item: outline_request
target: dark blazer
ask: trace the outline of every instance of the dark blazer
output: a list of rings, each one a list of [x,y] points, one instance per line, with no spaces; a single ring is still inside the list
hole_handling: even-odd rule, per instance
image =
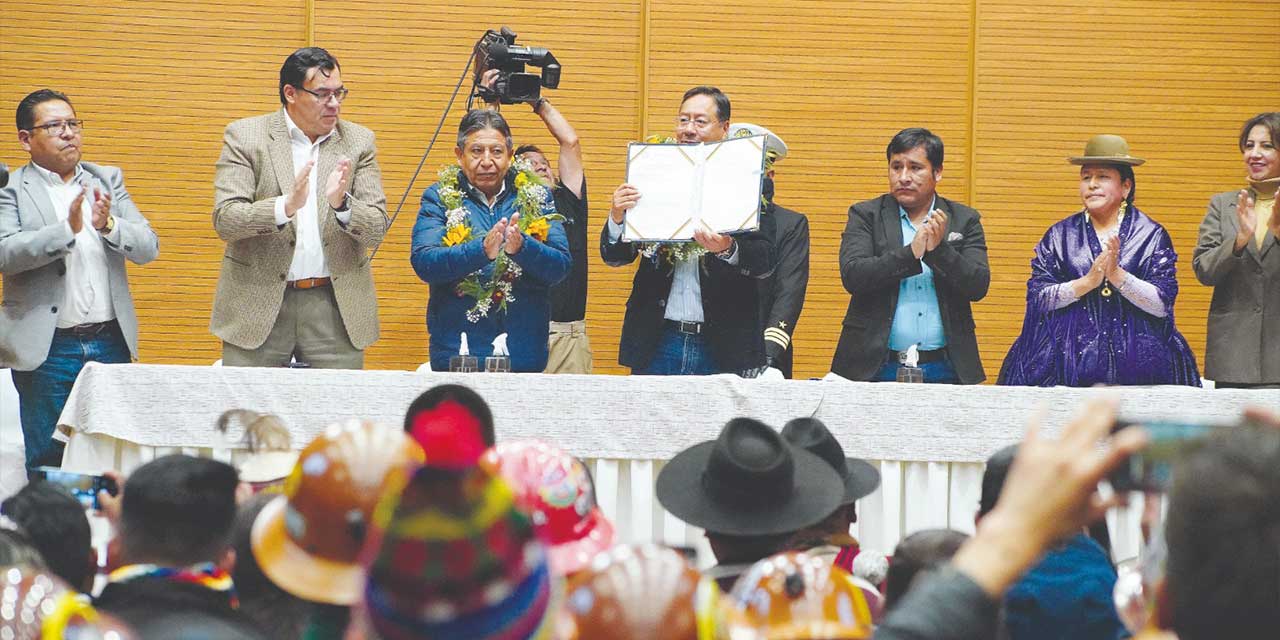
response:
[[[762,217],[762,230],[771,231],[777,256],[777,265],[770,277],[760,281],[762,314],[767,361],[787,378],[792,378],[794,348],[792,340],[804,303],[809,275],[809,256],[810,244],[809,223],[804,215],[769,202],[766,215]]]
[[[869,380],[886,360],[891,326],[896,307],[901,280],[922,273],[922,267],[908,246],[903,246],[898,202],[890,194],[852,205],[839,252],[842,283],[851,296],[831,368],[832,372],[853,380]],[[985,298],[990,282],[990,272],[983,229],[978,211],[938,195],[935,205],[948,215],[947,235],[936,249],[925,254],[923,260],[933,271],[949,358],[962,384],[976,384],[986,379],[977,344],[971,303]]]
[[[763,366],[765,361],[758,281],[771,273],[774,265],[774,245],[769,235],[761,230],[735,236],[738,246],[738,265],[731,265],[709,253],[701,258],[700,277],[704,319],[703,334],[713,357],[722,372],[736,372]],[[634,369],[646,367],[653,357],[663,330],[665,307],[673,279],[674,269],[662,259],[642,258],[633,280],[633,289],[627,302],[619,350],[619,363]],[[623,266],[634,262],[639,255],[637,244],[621,241],[611,244],[607,222],[600,235],[600,252],[605,263],[611,266]]]
[[[1238,256],[1233,253],[1233,242],[1239,230],[1236,220],[1237,191],[1231,191],[1214,195],[1199,229],[1199,239],[1193,255],[1193,266],[1200,283],[1214,288],[1209,312],[1204,367],[1205,377],[1220,382],[1251,384],[1280,384],[1280,248],[1274,234],[1267,232],[1260,249],[1252,239]]]

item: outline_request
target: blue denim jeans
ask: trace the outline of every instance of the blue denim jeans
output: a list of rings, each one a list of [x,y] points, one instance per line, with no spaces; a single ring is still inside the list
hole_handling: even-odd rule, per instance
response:
[[[62,332],[55,332],[47,359],[34,371],[12,371],[12,376],[19,398],[20,418],[24,439],[26,467],[29,471],[42,465],[61,466],[63,445],[52,438],[59,417],[79,373],[87,362],[126,363],[131,361],[130,351],[118,324],[113,324],[94,335],[81,336]]]
[[[700,335],[684,333],[670,327],[665,327],[652,360],[647,367],[632,370],[632,375],[709,375],[721,373],[706,345],[705,339]]]
[[[923,371],[925,383],[952,384],[959,384],[959,379],[952,365],[948,359],[918,365]],[[870,381],[876,382],[896,381],[897,372],[901,365],[895,361],[885,362]]]

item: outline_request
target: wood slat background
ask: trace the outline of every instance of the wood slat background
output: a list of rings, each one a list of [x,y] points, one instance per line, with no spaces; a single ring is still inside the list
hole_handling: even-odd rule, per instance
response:
[[[1057,0],[906,0],[891,2],[729,0],[698,6],[664,0],[537,2],[458,0],[447,5],[401,1],[260,0],[254,3],[141,0],[0,1],[0,103],[9,113],[27,92],[46,86],[68,92],[85,121],[86,159],[123,167],[129,189],[161,237],[161,258],[130,273],[140,318],[142,358],[157,363],[209,363],[219,357],[220,345],[206,329],[222,246],[211,227],[212,179],[223,127],[232,120],[276,109],[278,66],[294,48],[314,43],[338,55],[350,94],[343,115],[376,131],[387,195],[393,209],[402,197],[476,38],[487,28],[507,24],[520,34],[520,43],[550,47],[565,67],[561,89],[546,93],[577,128],[585,145],[593,231],[606,217],[610,192],[622,180],[625,143],[646,134],[670,131],[680,94],[694,84],[717,84],[734,99],[734,120],[765,124],[788,142],[792,155],[777,166],[778,201],[811,217],[812,276],[797,341],[796,376],[821,376],[828,368],[848,297],[838,281],[837,250],[848,206],[887,188],[883,148],[894,132],[906,126],[929,126],[947,142],[942,192],[983,212],[993,271],[991,293],[975,309],[983,359],[992,378],[1021,325],[1029,258],[1045,227],[1079,208],[1075,169],[1065,163],[1096,132],[1120,133],[1148,163],[1138,169],[1139,205],[1170,229],[1181,258],[1178,325],[1201,356],[1210,290],[1196,283],[1189,264],[1198,224],[1211,194],[1240,186],[1243,173],[1235,141],[1241,122],[1258,112],[1280,108],[1280,0],[1219,2],[1192,0],[1115,0],[1104,7]],[[383,335],[366,356],[369,368],[414,368],[426,359],[425,305],[427,290],[407,264],[409,235],[420,194],[451,155],[461,98],[375,262]],[[622,313],[633,270],[606,268],[593,253],[588,321],[598,373],[626,373],[615,361]],[[555,151],[554,142],[526,106],[505,108],[519,139]],[[16,168],[28,159],[12,135],[0,148],[0,159]]]

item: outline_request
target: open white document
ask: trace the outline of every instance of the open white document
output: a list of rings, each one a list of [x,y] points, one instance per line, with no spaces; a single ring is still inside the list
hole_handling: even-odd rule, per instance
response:
[[[641,197],[637,205],[626,213],[623,237],[624,241],[690,241],[696,228],[724,233],[758,229],[765,160],[764,135],[729,139],[709,144],[665,144],[631,143],[628,147],[626,181],[638,188]]]

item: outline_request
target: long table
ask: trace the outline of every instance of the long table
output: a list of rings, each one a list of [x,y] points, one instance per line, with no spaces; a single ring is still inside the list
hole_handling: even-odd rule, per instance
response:
[[[882,489],[859,502],[859,519],[854,532],[865,547],[888,553],[904,535],[923,528],[946,527],[972,532],[984,460],[997,449],[1019,440],[1028,422],[1037,414],[1051,434],[1068,421],[1087,398],[1104,392],[1119,396],[1124,416],[1136,419],[1233,420],[1247,404],[1280,410],[1280,391],[1207,390],[1182,387],[1119,388],[1106,390],[980,386],[968,387],[836,381],[749,380],[729,375],[695,377],[512,374],[282,369],[91,363],[81,372],[60,419],[60,436],[67,439],[64,467],[94,474],[110,468],[126,472],[158,455],[176,451],[234,461],[244,455],[236,431],[225,438],[213,428],[219,414],[238,407],[281,416],[299,449],[329,424],[354,417],[398,426],[411,400],[436,384],[461,383],[476,389],[493,408],[498,439],[542,438],[586,460],[594,474],[600,506],[616,523],[621,539],[702,547],[700,531],[664,512],[653,495],[654,479],[667,459],[692,444],[714,438],[728,418],[752,416],[778,427],[795,416],[817,416],[832,430],[849,455],[871,460],[882,472]],[[1121,561],[1137,554],[1136,509],[1112,512],[1113,554]]]

